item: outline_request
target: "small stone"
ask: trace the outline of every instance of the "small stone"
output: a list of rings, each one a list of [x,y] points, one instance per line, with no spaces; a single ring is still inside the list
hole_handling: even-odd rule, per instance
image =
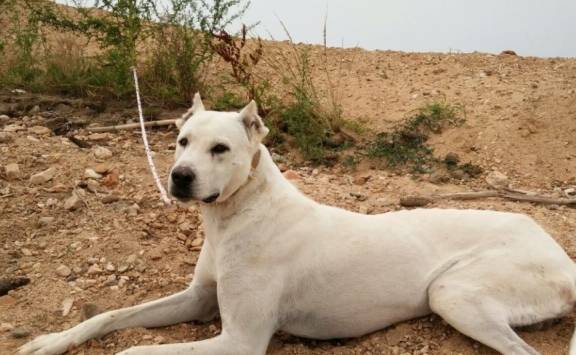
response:
[[[113,168],[111,164],[107,163],[103,163],[96,165],[93,170],[97,173],[103,175],[109,173],[112,169]]]
[[[11,125],[6,125],[3,130],[5,132],[16,132],[25,130],[25,128],[23,125],[15,124],[9,124]]]
[[[116,202],[120,200],[120,198],[119,196],[114,194],[110,194],[110,195],[103,196],[101,200],[103,204],[108,204]]]
[[[30,177],[30,183],[34,185],[37,185],[45,183],[49,181],[54,177],[56,173],[56,168],[52,167],[39,173],[35,174]]]
[[[85,320],[89,319],[101,313],[102,313],[102,311],[99,306],[93,303],[86,303],[82,305],[81,310],[82,319]]]
[[[426,197],[412,196],[408,196],[410,197],[404,197],[400,199],[400,205],[404,207],[420,207],[425,206],[433,202],[432,201],[432,200]]]
[[[292,170],[288,170],[283,173],[283,174],[286,179],[291,180],[299,180],[300,178],[299,174],[296,171]]]
[[[190,245],[193,247],[198,247],[202,245],[204,241],[203,238],[197,238],[193,240]]]
[[[0,333],[11,331],[15,328],[14,327],[12,324],[8,323],[0,323]]]
[[[67,277],[71,275],[72,271],[71,270],[68,266],[64,265],[60,265],[56,270],[56,273],[61,276],[63,277]]]
[[[89,192],[93,193],[97,193],[99,191],[100,185],[97,181],[93,180],[88,180],[86,183],[86,188]]]
[[[135,203],[127,208],[127,212],[129,216],[133,217],[137,216],[140,209],[139,205]]]
[[[162,254],[160,250],[159,249],[155,249],[150,252],[150,258],[153,260],[158,260],[162,258]]]
[[[0,115],[0,124],[5,124],[9,122],[10,121],[10,117],[6,115]]]
[[[62,316],[65,317],[69,314],[72,308],[74,301],[74,299],[72,298],[67,298],[63,300],[61,308],[62,310]]]
[[[112,263],[110,263],[110,262],[106,264],[105,269],[110,272],[114,272],[116,268],[115,267]]]
[[[462,180],[466,178],[467,176],[467,174],[461,169],[456,169],[452,171],[451,170],[451,175],[454,179],[458,180]]]
[[[353,179],[353,183],[356,185],[363,185],[367,183],[371,178],[371,175],[363,174],[365,175],[361,175],[357,176]]]
[[[40,106],[38,105],[34,105],[28,112],[30,115],[34,115],[40,112]]]
[[[93,153],[97,160],[98,159],[103,160],[111,158],[113,155],[113,153],[107,148],[101,146],[97,146],[93,148]]]
[[[451,152],[447,154],[446,155],[444,161],[447,165],[455,166],[456,165],[459,163],[460,159],[458,155],[458,154]]]
[[[32,256],[32,254],[31,250],[30,250],[26,248],[23,248],[21,249],[22,255],[27,256]]]
[[[195,228],[193,224],[189,222],[182,222],[178,227],[178,228],[181,232],[187,236],[191,235],[195,230]]]
[[[29,128],[28,127],[28,132],[29,132],[36,135],[43,136],[47,136],[51,135],[52,131],[47,127],[41,126],[34,126]]]
[[[26,329],[21,327],[17,327],[12,330],[12,336],[17,339],[22,338],[28,337],[30,335],[30,331],[29,331]]]
[[[447,182],[449,179],[449,177],[443,173],[439,172],[434,172],[429,176],[428,180],[429,182],[434,184],[443,183]]]
[[[20,172],[19,165],[15,163],[11,163],[7,165],[6,165],[5,169],[6,177],[8,180],[14,180],[19,178],[20,176]]]
[[[356,200],[361,201],[366,201],[368,198],[369,197],[361,193],[357,192],[351,192],[350,194],[351,196],[356,198]]]
[[[517,53],[515,51],[511,50],[504,50],[499,54],[502,56],[504,55],[517,56]]]
[[[92,169],[88,168],[85,170],[84,176],[89,179],[99,179],[103,177],[103,176]]]
[[[76,193],[72,193],[72,195],[66,200],[64,204],[64,208],[67,210],[72,211],[76,210],[82,207],[82,200],[78,197]]]
[[[501,189],[508,188],[510,183],[509,182],[508,177],[504,174],[498,171],[494,171],[490,173],[489,173],[487,177],[486,178],[486,183],[490,186],[495,189]]]
[[[87,271],[88,276],[89,275],[93,275],[102,273],[102,269],[96,264],[92,264]]]
[[[38,221],[38,226],[40,227],[44,227],[49,225],[53,223],[55,219],[54,217],[46,216],[42,217],[40,217]]]
[[[111,286],[116,285],[118,281],[116,275],[112,274],[113,275],[109,275],[104,283],[104,286]]]
[[[132,254],[127,257],[126,261],[128,264],[132,264],[136,262],[137,258],[138,257],[134,254]]]
[[[12,134],[5,132],[0,132],[0,143],[8,143],[12,141],[13,141],[14,138]]]
[[[572,197],[576,195],[576,188],[568,188],[564,190],[564,194],[568,197]]]

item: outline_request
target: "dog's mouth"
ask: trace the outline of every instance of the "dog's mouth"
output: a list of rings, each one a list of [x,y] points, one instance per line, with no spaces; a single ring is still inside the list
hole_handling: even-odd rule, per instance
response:
[[[202,200],[202,202],[207,203],[211,203],[217,200],[217,199],[220,195],[219,193],[215,193]]]

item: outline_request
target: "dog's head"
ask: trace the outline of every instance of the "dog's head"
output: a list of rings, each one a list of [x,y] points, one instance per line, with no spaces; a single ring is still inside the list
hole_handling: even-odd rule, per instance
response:
[[[169,181],[169,190],[172,196],[183,202],[195,200],[206,203],[223,202],[247,181],[252,168],[258,162],[260,142],[269,132],[258,115],[256,102],[252,101],[239,112],[223,112],[209,111],[205,109],[198,92],[194,97],[192,106],[176,123],[179,130],[175,155],[175,163],[171,169]]]

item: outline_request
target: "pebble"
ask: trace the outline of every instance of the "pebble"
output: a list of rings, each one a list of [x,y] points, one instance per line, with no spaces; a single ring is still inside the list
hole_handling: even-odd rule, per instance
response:
[[[4,115],[0,115],[0,124],[5,124],[9,122],[10,121],[10,117],[6,115],[2,114]]]
[[[14,327],[12,324],[8,323],[0,323],[0,333],[11,331],[15,328]]]
[[[426,197],[412,196],[408,196],[410,197],[404,197],[400,199],[400,205],[404,207],[420,207],[425,206],[433,202],[432,200]]]
[[[508,188],[510,183],[509,182],[508,177],[504,174],[500,172],[495,170],[488,174],[488,175],[485,180],[488,185],[495,189],[501,189]]]
[[[29,336],[31,332],[26,329],[21,327],[17,327],[12,330],[12,336],[15,338],[24,338]]]
[[[101,179],[103,176],[95,171],[95,170],[88,168],[86,170],[85,168],[84,176],[89,179]]]
[[[49,225],[53,223],[55,219],[54,217],[46,216],[42,217],[40,217],[38,221],[38,226],[40,227],[44,227]]]
[[[291,180],[299,180],[300,178],[299,174],[296,171],[292,170],[288,170],[283,173],[283,174],[286,179]]]
[[[32,256],[32,254],[31,250],[30,250],[26,248],[22,248],[21,251],[24,256]]]
[[[7,143],[13,141],[14,138],[12,134],[5,132],[0,132],[0,143]]]
[[[140,209],[139,205],[135,203],[127,208],[127,212],[129,216],[133,217],[137,216]]]
[[[77,193],[72,193],[72,195],[67,199],[66,200],[64,204],[64,208],[67,210],[72,211],[79,209],[82,205],[82,200],[75,194]]]
[[[25,128],[23,125],[13,124],[9,124],[11,125],[6,125],[3,130],[5,132],[16,132],[25,130]]]
[[[114,194],[110,194],[110,195],[103,196],[101,200],[103,204],[108,204],[116,202],[120,200],[120,198],[119,196]]]
[[[107,148],[101,146],[97,146],[93,148],[93,153],[96,159],[104,160],[107,159],[111,158],[113,155],[113,153]]]
[[[97,173],[100,174],[105,174],[109,173],[112,169],[112,165],[108,163],[103,163],[96,165],[93,170]]]
[[[62,305],[62,316],[65,317],[69,314],[71,310],[74,303],[74,299],[72,298],[67,298],[63,300]]]
[[[47,127],[41,126],[34,126],[29,128],[28,127],[28,132],[32,133],[33,134],[43,136],[47,136],[51,135],[52,131]]]
[[[106,264],[105,269],[110,272],[116,271],[114,270],[116,269],[115,266],[113,264],[109,262],[109,263]]]
[[[444,160],[447,165],[451,165],[453,166],[458,164],[460,160],[460,158],[458,154],[451,152],[447,154],[446,155]]]
[[[35,174],[30,177],[30,183],[34,185],[37,185],[45,183],[51,180],[52,180],[56,173],[56,168],[52,167],[39,173]]]
[[[371,179],[371,175],[358,175],[360,176],[356,176],[353,180],[353,183],[356,185],[363,185]]]
[[[87,274],[92,275],[99,274],[103,271],[102,270],[97,264],[94,264],[90,266],[87,271]]]
[[[203,238],[198,238],[194,239],[191,243],[192,248],[193,247],[197,247],[202,245],[204,241]]]
[[[11,163],[7,165],[6,165],[5,169],[6,177],[8,180],[14,180],[19,178],[20,176],[20,172],[19,165],[15,163]]]
[[[68,266],[64,265],[60,265],[56,270],[56,273],[61,276],[63,277],[67,277],[71,275],[72,271],[71,270]]]

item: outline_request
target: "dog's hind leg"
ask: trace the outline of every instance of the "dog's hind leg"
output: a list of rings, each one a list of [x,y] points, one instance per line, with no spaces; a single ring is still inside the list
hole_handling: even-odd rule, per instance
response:
[[[509,263],[504,264],[497,257],[487,260],[477,259],[475,262],[447,271],[432,282],[428,289],[430,309],[462,333],[504,354],[517,355],[535,355],[539,353],[518,336],[511,326],[527,325],[562,316],[569,312],[574,301],[575,287],[570,272],[566,272],[537,261]],[[501,268],[497,265],[508,265]]]
[[[135,306],[106,312],[89,319],[65,331],[39,336],[19,349],[18,354],[23,355],[39,354],[46,355],[60,354],[66,351],[69,347],[78,345],[90,339],[102,336],[112,331],[133,327],[159,327],[194,320],[208,320],[217,315],[218,307],[216,292],[216,283],[212,280],[207,257],[203,258],[201,253],[194,280],[188,289],[179,293],[160,299]],[[206,259],[201,263],[201,259]]]

